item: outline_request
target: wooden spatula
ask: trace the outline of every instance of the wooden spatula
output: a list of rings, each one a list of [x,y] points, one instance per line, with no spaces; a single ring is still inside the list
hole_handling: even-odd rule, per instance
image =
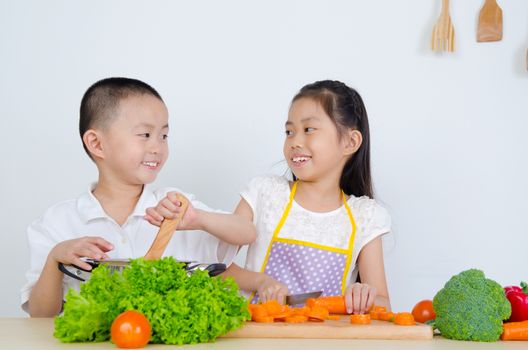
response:
[[[441,13],[434,27],[432,36],[431,45],[432,50],[437,52],[442,51],[454,52],[454,30],[449,13],[449,0],[443,0]]]
[[[502,10],[497,3],[496,0],[486,0],[480,12],[477,33],[477,41],[480,42],[501,41],[503,34],[503,25]]]
[[[177,227],[184,215],[187,209],[188,205],[187,199],[183,196],[178,194],[177,196],[178,200],[182,203],[182,210],[178,216],[174,219],[165,219],[162,223],[158,232],[155,239],[150,248],[143,258],[146,260],[153,260],[160,259],[164,252],[164,251]]]

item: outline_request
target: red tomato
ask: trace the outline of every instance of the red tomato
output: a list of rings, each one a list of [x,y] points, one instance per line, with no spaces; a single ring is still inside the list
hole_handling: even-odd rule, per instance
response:
[[[416,304],[412,310],[412,314],[416,322],[424,323],[427,321],[432,320],[436,318],[436,315],[433,308],[433,304],[431,300],[422,300]]]
[[[151,334],[151,328],[148,319],[140,312],[130,310],[122,313],[115,318],[111,327],[111,340],[120,348],[140,348],[145,346],[149,341]]]

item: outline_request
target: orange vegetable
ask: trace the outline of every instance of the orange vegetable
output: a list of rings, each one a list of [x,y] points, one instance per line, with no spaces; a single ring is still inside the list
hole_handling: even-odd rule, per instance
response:
[[[370,324],[371,322],[370,314],[353,314],[351,315],[350,316],[350,322],[353,324]]]
[[[380,313],[378,312],[386,312],[387,310],[388,309],[384,306],[378,306],[374,305],[372,308],[372,311]]]
[[[327,297],[312,298],[308,299],[306,303],[308,307],[320,306],[326,308],[330,313],[335,314],[347,314],[346,309],[344,296],[325,296]]]
[[[326,318],[329,320],[340,320],[341,317],[338,315],[330,315]]]
[[[406,326],[415,325],[415,321],[411,313],[407,312],[400,312],[402,313],[397,313],[395,317],[394,318],[394,323],[398,325]]]
[[[279,302],[275,300],[271,300],[262,304],[266,309],[269,315],[273,315],[282,313],[284,312],[285,306],[278,303]]]
[[[302,323],[307,321],[308,319],[308,317],[307,316],[297,315],[293,315],[285,318],[285,322],[288,323]]]
[[[329,310],[321,306],[315,306],[313,307],[312,307],[308,315],[309,318],[312,319],[323,321],[328,318],[329,314]]]
[[[527,321],[503,323],[503,332],[501,336],[501,340],[528,340],[528,319]]]
[[[436,315],[433,308],[433,304],[431,300],[422,300],[416,304],[412,310],[412,314],[416,322],[424,323],[430,320],[436,319]]]
[[[395,316],[393,312],[389,312],[383,311],[384,312],[379,312],[378,317],[379,320],[388,321],[393,321]]]
[[[254,319],[257,318],[265,317],[269,316],[267,311],[265,307],[263,305],[259,304],[256,305],[250,309],[252,320],[256,320]]]
[[[307,316],[309,313],[311,309],[309,307],[305,306],[297,308],[291,308],[292,315],[294,315]]]
[[[262,316],[260,317],[254,317],[253,320],[254,321],[258,323],[272,323],[274,322],[274,318],[271,316]]]

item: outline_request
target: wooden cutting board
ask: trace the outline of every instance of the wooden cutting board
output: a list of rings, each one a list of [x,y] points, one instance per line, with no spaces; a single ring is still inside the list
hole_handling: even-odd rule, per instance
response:
[[[373,320],[371,324],[367,325],[361,325],[351,324],[349,320],[349,316],[344,315],[340,320],[328,320],[324,322],[286,323],[281,322],[271,323],[262,323],[248,322],[241,328],[225,335],[224,337],[231,338],[306,338],[329,339],[406,339],[427,340],[433,338],[433,331],[431,326],[420,324],[413,326],[400,326],[387,321],[381,321]]]

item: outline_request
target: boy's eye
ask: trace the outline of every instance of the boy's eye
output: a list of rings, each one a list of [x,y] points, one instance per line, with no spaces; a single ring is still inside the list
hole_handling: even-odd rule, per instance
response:
[[[309,127],[308,127],[303,130],[307,133],[308,133],[312,132],[316,129]]]
[[[286,130],[285,132],[286,136],[291,136],[293,133],[294,132],[290,130]]]
[[[146,138],[149,138],[150,137],[150,133],[143,133],[141,134],[138,135]]]
[[[165,140],[169,137],[167,136],[169,135],[165,134],[162,136],[163,140]]]

